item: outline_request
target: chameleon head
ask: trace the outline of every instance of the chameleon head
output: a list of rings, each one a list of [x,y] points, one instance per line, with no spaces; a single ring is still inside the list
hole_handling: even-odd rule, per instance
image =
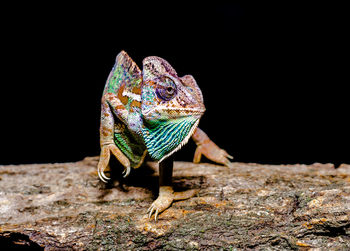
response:
[[[143,74],[142,93],[142,117],[144,121],[142,131],[143,137],[149,153],[152,158],[160,161],[169,156],[173,153],[181,148],[189,139],[198,125],[199,121],[205,110],[202,94],[195,80],[190,74],[183,77],[178,77],[176,72],[168,62],[161,58],[157,57],[148,57],[143,60]]]

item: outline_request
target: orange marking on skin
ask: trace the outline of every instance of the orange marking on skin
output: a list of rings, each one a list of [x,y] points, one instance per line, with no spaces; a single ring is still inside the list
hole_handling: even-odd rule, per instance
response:
[[[141,89],[139,87],[135,87],[132,89],[132,93],[136,94],[141,95]]]
[[[104,109],[108,109],[108,104],[104,102],[103,103],[103,107]]]
[[[102,131],[106,132],[104,131],[108,132],[112,132],[112,129],[108,128],[109,127],[102,126]]]
[[[115,108],[117,110],[124,109],[126,108],[122,105],[117,105]]]
[[[141,102],[137,101],[138,100],[133,100],[130,105],[130,112],[134,112],[134,107],[142,108],[141,107]]]
[[[134,100],[131,102],[131,106],[134,107],[139,107],[140,109],[141,105],[141,102],[137,101],[138,100]]]
[[[129,98],[125,96],[122,95],[123,92],[125,88],[125,83],[122,83],[118,91],[118,96],[117,94],[118,99],[123,103],[121,104],[127,105]]]
[[[103,126],[101,127],[103,128],[101,128],[103,136],[107,136],[111,134],[112,132],[112,130],[107,127]]]

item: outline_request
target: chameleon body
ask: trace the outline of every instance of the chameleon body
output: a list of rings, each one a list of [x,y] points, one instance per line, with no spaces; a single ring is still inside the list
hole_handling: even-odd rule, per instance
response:
[[[198,146],[195,153],[194,162],[199,163],[202,154],[214,161],[229,166],[230,162],[227,158],[233,158],[213,143],[205,133],[197,127],[200,119],[205,110],[202,94],[194,78],[190,75],[179,77],[171,65],[163,59],[158,57],[148,57],[143,60],[143,70],[141,71],[134,61],[128,56],[126,52],[122,51],[118,55],[114,66],[106,82],[102,98],[100,134],[101,155],[98,165],[98,174],[101,180],[105,182],[109,179],[103,172],[109,163],[111,152],[124,167],[124,177],[128,176],[132,168],[138,168],[143,162],[147,155],[159,162],[160,173],[159,182],[159,196],[149,209],[149,217],[155,212],[155,220],[157,215],[170,206],[173,200],[184,199],[194,196],[194,191],[174,193],[171,183],[173,163],[172,154],[177,151],[192,137]]]

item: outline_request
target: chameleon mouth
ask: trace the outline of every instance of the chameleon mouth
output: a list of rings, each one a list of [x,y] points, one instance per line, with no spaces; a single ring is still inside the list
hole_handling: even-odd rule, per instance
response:
[[[186,116],[193,115],[203,115],[205,111],[205,108],[188,108],[170,107],[160,107],[156,108],[153,108],[149,110],[145,111],[143,111],[143,116],[147,117],[150,114],[154,114],[152,113],[157,112],[161,113],[164,112],[173,113],[173,115],[181,116],[182,115]]]

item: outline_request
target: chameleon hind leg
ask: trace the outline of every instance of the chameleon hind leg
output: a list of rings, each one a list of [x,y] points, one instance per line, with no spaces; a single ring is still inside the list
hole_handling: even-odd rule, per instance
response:
[[[158,197],[151,205],[148,210],[149,217],[150,219],[154,212],[155,217],[155,221],[157,221],[158,215],[165,210],[170,207],[173,201],[180,200],[188,199],[194,196],[199,192],[195,189],[181,192],[174,192],[172,185],[172,180],[173,164],[174,160],[173,156],[171,156],[159,163],[159,193]]]
[[[199,128],[197,128],[192,136],[193,139],[197,145],[197,148],[195,152],[193,162],[195,163],[199,163],[202,155],[215,162],[230,167],[231,163],[229,159],[233,159],[233,156],[229,155],[226,151],[220,148],[208,137],[206,133]]]

